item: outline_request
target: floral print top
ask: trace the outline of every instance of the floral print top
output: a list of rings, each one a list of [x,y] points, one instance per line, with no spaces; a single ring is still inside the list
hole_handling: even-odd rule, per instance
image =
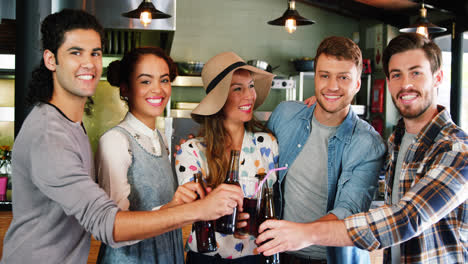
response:
[[[276,139],[272,134],[261,132],[254,133],[245,131],[240,155],[239,174],[239,181],[245,197],[253,197],[255,190],[258,185],[258,181],[255,175],[261,173],[268,173],[269,170],[276,167],[278,160],[278,145]],[[200,171],[205,178],[209,171],[205,153],[206,147],[202,138],[195,138],[187,141],[181,145],[181,149],[177,152],[176,156],[175,167],[179,184],[184,184],[194,179],[193,174]],[[205,254],[210,255],[214,255],[219,254],[222,258],[231,259],[257,254],[256,250],[255,237],[251,236],[245,239],[238,239],[231,235],[226,235],[216,232],[216,239],[218,246],[218,251]],[[188,250],[197,252],[196,236],[193,229],[187,241]],[[269,177],[267,181],[270,188],[276,181],[276,173],[272,173]]]

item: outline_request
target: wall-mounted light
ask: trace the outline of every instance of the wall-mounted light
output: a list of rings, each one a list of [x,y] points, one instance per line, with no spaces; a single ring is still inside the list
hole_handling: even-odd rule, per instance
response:
[[[0,122],[10,122],[14,121],[14,107],[0,107]]]
[[[281,17],[271,21],[267,22],[268,24],[278,26],[285,26],[286,30],[290,33],[292,33],[296,31],[296,27],[298,26],[315,24],[315,21],[310,20],[299,15],[299,14],[295,7],[295,1],[293,0],[288,0],[288,8],[283,14]]]
[[[429,38],[429,33],[436,33],[445,32],[447,28],[440,27],[436,25],[431,23],[427,18],[427,10],[424,5],[424,3],[423,2],[420,11],[420,16],[416,21],[415,23],[406,28],[403,28],[399,30],[400,32],[405,33],[417,33]]]
[[[169,18],[172,16],[156,9],[151,0],[144,0],[138,7],[137,9],[130,11],[126,13],[122,13],[122,16],[130,18],[133,18],[140,19],[141,25],[142,23],[145,27],[150,24],[152,19],[160,19]]]

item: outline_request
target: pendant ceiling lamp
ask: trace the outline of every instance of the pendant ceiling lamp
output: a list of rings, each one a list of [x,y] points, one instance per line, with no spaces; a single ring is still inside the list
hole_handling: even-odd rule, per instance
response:
[[[151,0],[143,0],[143,2],[139,5],[137,9],[124,13],[122,13],[122,16],[130,18],[140,19],[141,25],[142,23],[145,27],[149,24],[150,24],[152,19],[160,19],[169,18],[172,16],[156,9]]]
[[[440,27],[429,22],[427,18],[427,10],[424,5],[423,1],[420,11],[420,17],[417,19],[415,23],[410,26],[409,27],[400,29],[399,31],[403,33],[417,33],[429,38],[429,33],[436,33],[445,32],[447,28]]]
[[[310,20],[299,15],[298,11],[295,8],[295,1],[293,0],[288,0],[288,8],[283,14],[281,17],[271,21],[267,22],[268,24],[278,26],[285,26],[286,30],[290,33],[292,33],[296,31],[296,27],[298,26],[315,24],[315,21]]]

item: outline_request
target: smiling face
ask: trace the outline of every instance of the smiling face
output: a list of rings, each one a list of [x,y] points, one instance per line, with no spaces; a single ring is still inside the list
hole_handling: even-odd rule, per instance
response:
[[[390,58],[388,66],[389,72],[388,80],[388,85],[394,104],[397,108],[402,116],[407,119],[414,119],[423,118],[426,114],[431,117],[433,111],[437,109],[436,104],[436,100],[437,88],[440,84],[442,79],[442,72],[439,70],[432,74],[430,63],[422,49],[415,49],[395,54]]]
[[[354,62],[350,60],[338,60],[336,57],[323,54],[322,53],[316,61],[315,94],[318,104],[316,108],[315,115],[318,121],[324,125],[335,126],[340,124],[345,118],[348,112],[352,100],[355,94],[359,91],[361,82],[358,70]]]
[[[225,104],[222,110],[224,113],[225,118],[225,122],[237,123],[242,124],[251,120],[253,115],[253,110],[256,99],[256,92],[254,88],[254,82],[250,72],[246,70],[241,69],[234,72],[232,77],[231,84],[229,90],[229,94]]]
[[[155,129],[155,118],[163,114],[165,108],[171,94],[171,84],[169,74],[169,67],[165,60],[152,54],[141,55],[141,57],[135,65],[133,72],[130,77],[130,90],[124,84],[123,88],[122,95],[127,96],[130,112],[137,118],[150,128]]]
[[[53,98],[58,96],[62,97],[64,95],[69,98],[77,98],[85,101],[87,97],[92,96],[94,93],[102,73],[102,57],[101,40],[99,35],[96,31],[87,29],[76,29],[64,33],[64,41],[57,51],[56,56],[49,50],[44,51],[44,61],[47,68],[53,72],[54,87]]]

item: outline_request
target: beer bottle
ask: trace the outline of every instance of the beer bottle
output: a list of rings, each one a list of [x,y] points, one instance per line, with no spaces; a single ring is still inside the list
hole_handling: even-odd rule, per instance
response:
[[[195,230],[195,234],[197,243],[197,251],[200,253],[204,253],[213,252],[217,250],[217,245],[215,236],[214,221],[198,221],[193,224],[192,229]],[[198,183],[202,186],[203,191],[206,193],[203,182],[202,175],[201,173],[195,173],[194,176],[194,181]],[[198,199],[201,197],[197,193]]]
[[[262,212],[263,210],[263,219],[261,220],[262,224],[265,221],[271,219],[276,219],[274,208],[273,193],[273,189],[268,187],[268,186],[267,182],[265,182],[262,187],[262,188],[264,192],[262,201],[263,205]],[[279,264],[280,262],[279,253],[269,256],[265,256],[263,257],[265,261],[264,263],[269,264]],[[265,243],[269,241],[268,239]],[[259,223],[259,227],[260,225],[261,223]]]
[[[229,184],[239,185],[239,162],[240,150],[231,150],[231,156],[229,166],[226,177],[224,183]],[[237,207],[235,207],[233,213],[233,214],[224,216],[216,220],[216,231],[223,234],[234,234],[237,215]]]

